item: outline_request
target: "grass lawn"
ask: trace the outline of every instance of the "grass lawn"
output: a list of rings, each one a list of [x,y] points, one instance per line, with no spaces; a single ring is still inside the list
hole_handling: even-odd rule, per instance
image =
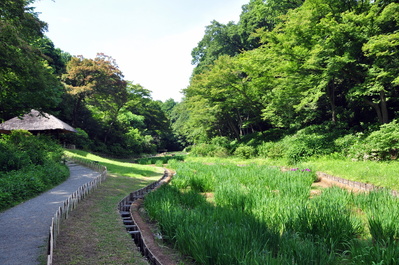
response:
[[[114,160],[102,158],[89,153],[78,151],[65,151],[69,155],[73,155],[82,157],[89,160],[96,161],[103,165],[107,166],[109,175],[106,181],[96,190],[92,194],[82,201],[63,224],[57,242],[54,255],[54,264],[148,264],[137,250],[130,236],[126,232],[117,209],[118,202],[131,192],[141,188],[161,178],[163,172],[162,168],[140,165]]]

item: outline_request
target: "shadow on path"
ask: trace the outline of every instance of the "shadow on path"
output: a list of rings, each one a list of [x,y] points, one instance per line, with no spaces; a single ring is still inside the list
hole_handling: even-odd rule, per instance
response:
[[[43,254],[42,247],[46,245],[46,241],[48,237],[51,220],[57,210],[69,196],[81,186],[97,177],[100,173],[76,164],[69,163],[70,177],[64,182],[58,186],[34,198],[5,211],[0,214],[0,264],[5,265],[24,265],[39,264],[38,257]]]

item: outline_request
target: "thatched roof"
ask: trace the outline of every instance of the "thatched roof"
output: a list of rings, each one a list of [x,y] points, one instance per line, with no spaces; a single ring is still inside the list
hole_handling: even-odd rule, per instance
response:
[[[52,115],[45,113],[41,114],[40,112],[35,110],[31,110],[31,112],[20,117],[16,117],[6,121],[0,125],[0,133],[8,133],[13,130],[27,130],[31,132],[43,132],[47,131],[66,132],[77,132],[74,128],[62,121]]]

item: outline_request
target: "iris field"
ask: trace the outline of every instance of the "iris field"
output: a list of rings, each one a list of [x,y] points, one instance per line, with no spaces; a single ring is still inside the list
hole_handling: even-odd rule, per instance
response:
[[[150,218],[157,221],[159,230],[164,240],[171,244],[182,253],[192,258],[199,264],[399,264],[399,199],[382,189],[367,193],[353,193],[336,187],[323,189],[319,192],[312,192],[312,183],[316,181],[315,173],[306,167],[284,172],[278,168],[258,165],[240,165],[225,163],[206,164],[198,162],[183,162],[175,160],[169,162],[169,166],[177,171],[171,183],[146,196],[145,206]]]

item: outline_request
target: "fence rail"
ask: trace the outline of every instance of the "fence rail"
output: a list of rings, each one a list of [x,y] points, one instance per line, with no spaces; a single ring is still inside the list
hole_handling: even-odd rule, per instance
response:
[[[100,175],[92,181],[85,184],[80,187],[64,201],[63,205],[58,208],[58,209],[52,218],[49,234],[47,252],[47,265],[51,265],[53,261],[53,253],[56,243],[57,237],[60,231],[60,226],[63,220],[67,219],[71,211],[75,209],[79,202],[82,200],[102,183],[106,179],[107,175],[107,168],[99,164],[88,160],[82,159],[75,157],[68,157],[67,160],[73,161],[79,164],[81,164],[93,170],[100,172]]]
[[[127,231],[132,237],[135,243],[144,257],[146,258],[151,265],[160,265],[162,264],[160,260],[148,246],[146,241],[144,240],[143,233],[135,220],[131,211],[132,207],[134,207],[134,202],[140,199],[144,198],[145,195],[160,186],[170,181],[171,173],[165,170],[164,175],[157,181],[141,189],[135,191],[126,196],[124,199],[122,199],[118,205],[118,209],[121,215],[122,219]]]

